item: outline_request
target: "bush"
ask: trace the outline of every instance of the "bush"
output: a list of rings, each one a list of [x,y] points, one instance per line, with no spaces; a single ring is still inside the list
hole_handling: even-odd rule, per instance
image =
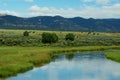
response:
[[[23,36],[29,36],[29,32],[28,31],[24,31],[26,32],[23,32]]]
[[[58,40],[58,36],[54,33],[48,33],[44,32],[42,35],[42,42],[45,43],[56,43]]]
[[[51,40],[54,44],[55,43],[58,41],[58,36],[54,33],[52,33],[51,36]]]
[[[74,41],[75,35],[71,33],[69,33],[65,36],[65,40],[67,40]]]

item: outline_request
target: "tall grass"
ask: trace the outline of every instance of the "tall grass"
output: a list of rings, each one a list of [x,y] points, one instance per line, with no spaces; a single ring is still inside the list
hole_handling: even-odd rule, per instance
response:
[[[25,48],[25,49],[21,47],[22,48],[14,47],[9,48],[7,47],[5,48],[4,46],[4,49],[3,47],[1,48],[0,49],[2,52],[0,52],[0,77],[2,78],[11,76],[16,75],[21,72],[24,72],[33,68],[34,66],[43,65],[50,62],[50,57],[48,53],[44,53],[38,51],[40,50],[36,51],[28,50],[32,48]],[[3,51],[2,49],[2,48],[3,48]],[[5,50],[7,51],[4,51]]]

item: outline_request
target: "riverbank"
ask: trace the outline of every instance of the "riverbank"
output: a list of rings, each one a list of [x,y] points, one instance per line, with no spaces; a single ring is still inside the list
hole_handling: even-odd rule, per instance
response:
[[[44,65],[50,62],[51,58],[51,54],[52,55],[56,53],[72,52],[79,51],[101,51],[111,49],[120,49],[120,46],[83,46],[79,47],[0,47],[0,78],[4,78],[16,75],[19,73],[27,71],[31,69],[36,66],[39,66]]]
[[[110,59],[114,61],[120,62],[120,52],[107,52],[105,55],[107,59]]]

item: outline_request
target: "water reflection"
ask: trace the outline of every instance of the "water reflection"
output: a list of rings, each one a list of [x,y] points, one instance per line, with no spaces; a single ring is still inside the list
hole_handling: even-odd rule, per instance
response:
[[[74,54],[64,55],[60,55],[55,58],[54,59],[55,62],[51,62],[51,63],[45,66],[38,68],[34,68],[33,70],[26,72],[28,73],[20,74],[16,77],[12,77],[6,80],[120,80],[120,63],[114,62],[110,60],[105,59],[104,54],[102,53],[98,53],[100,54],[96,53],[97,54],[90,53],[84,53],[82,54]]]
[[[72,59],[73,59],[75,55],[73,54],[67,54],[65,55],[67,60],[72,61]]]

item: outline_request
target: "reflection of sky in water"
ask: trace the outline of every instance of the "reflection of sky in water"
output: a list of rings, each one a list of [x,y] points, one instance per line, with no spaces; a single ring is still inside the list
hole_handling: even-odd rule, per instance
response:
[[[38,68],[34,68],[34,69],[23,74],[20,74],[16,77],[12,77],[7,80],[120,80],[120,63],[115,62],[108,60],[105,59],[103,55],[101,56],[102,55],[91,54],[93,55],[85,54],[77,54],[73,57],[72,61],[71,59],[70,61],[65,58],[65,56],[62,56],[58,57],[58,58],[55,62],[51,62],[51,63],[45,66]]]

